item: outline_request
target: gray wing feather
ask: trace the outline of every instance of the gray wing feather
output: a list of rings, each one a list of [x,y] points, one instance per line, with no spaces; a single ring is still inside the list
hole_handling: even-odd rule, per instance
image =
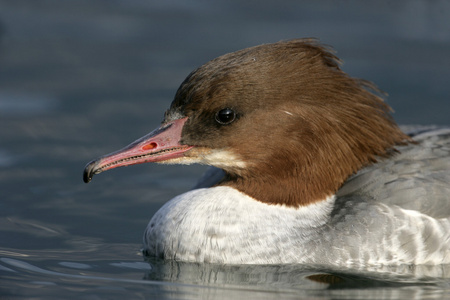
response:
[[[418,144],[414,144],[398,147],[399,152],[388,159],[380,160],[377,164],[364,168],[350,178],[338,192],[337,197],[350,198],[358,197],[363,201],[375,201],[389,205],[395,205],[404,209],[415,210],[435,218],[450,217],[450,128],[422,127],[414,127],[408,132]]]

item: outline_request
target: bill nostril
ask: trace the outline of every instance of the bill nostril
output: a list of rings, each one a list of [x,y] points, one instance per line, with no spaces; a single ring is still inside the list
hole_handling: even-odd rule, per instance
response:
[[[148,144],[147,144],[142,147],[143,150],[151,150],[156,148],[157,147],[157,143],[156,142],[152,142]]]

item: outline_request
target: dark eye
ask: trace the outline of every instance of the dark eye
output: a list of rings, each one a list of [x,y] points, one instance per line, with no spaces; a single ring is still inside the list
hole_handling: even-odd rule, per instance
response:
[[[235,120],[236,116],[235,112],[231,109],[230,108],[226,108],[217,112],[215,116],[215,120],[219,123],[223,125],[229,124],[233,122]]]

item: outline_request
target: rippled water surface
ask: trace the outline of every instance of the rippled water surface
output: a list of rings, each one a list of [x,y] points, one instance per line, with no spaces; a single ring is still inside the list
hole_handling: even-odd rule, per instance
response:
[[[140,253],[142,234],[150,218],[168,199],[191,188],[205,169],[201,166],[174,166],[142,165],[114,170],[96,177],[88,186],[83,183],[81,175],[85,164],[92,159],[115,150],[147,133],[158,125],[179,84],[192,69],[219,55],[246,47],[290,38],[314,36],[333,46],[345,63],[343,68],[352,75],[373,81],[389,94],[388,103],[396,109],[395,118],[400,124],[427,124],[448,125],[450,108],[450,3],[443,1],[336,2],[270,1],[157,1],[144,0],[112,1],[0,0],[0,299],[222,299],[242,298],[267,299],[294,299],[443,298],[450,293],[450,270],[448,266],[379,268],[366,270],[332,269],[301,265],[269,266],[224,266],[191,264],[145,260]]]

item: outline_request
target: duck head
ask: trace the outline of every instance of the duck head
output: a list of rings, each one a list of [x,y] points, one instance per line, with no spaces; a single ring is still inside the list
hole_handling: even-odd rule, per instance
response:
[[[89,182],[95,174],[117,167],[149,162],[190,164],[197,163],[210,165],[223,169],[227,175],[218,185],[231,186],[260,201],[272,204],[282,204],[296,207],[320,201],[335,193],[348,177],[363,167],[373,163],[379,158],[390,155],[395,146],[408,142],[409,138],[397,127],[390,114],[391,109],[383,100],[375,86],[366,81],[350,77],[340,69],[340,61],[331,50],[312,39],[298,39],[253,47],[218,57],[193,71],[180,86],[170,107],[167,111],[160,127],[121,150],[111,153],[89,163],[84,170],[84,181]]]

